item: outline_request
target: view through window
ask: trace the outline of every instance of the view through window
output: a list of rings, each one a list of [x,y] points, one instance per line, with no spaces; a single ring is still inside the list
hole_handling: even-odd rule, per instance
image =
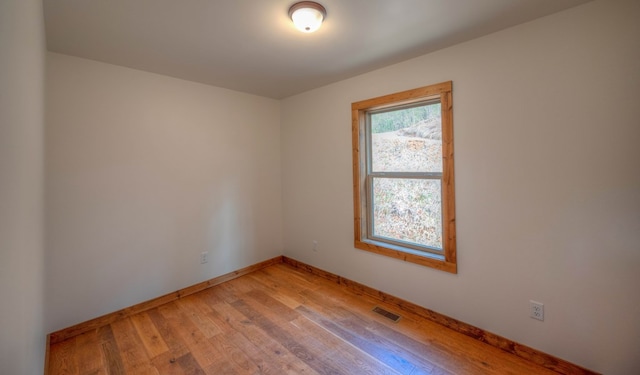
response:
[[[442,252],[442,223],[441,200],[442,154],[441,106],[439,102],[423,103],[409,107],[368,113],[367,126],[370,137],[370,163],[368,178],[372,216],[370,231],[373,237],[383,240],[395,240],[404,242],[410,246],[424,247],[437,252]]]

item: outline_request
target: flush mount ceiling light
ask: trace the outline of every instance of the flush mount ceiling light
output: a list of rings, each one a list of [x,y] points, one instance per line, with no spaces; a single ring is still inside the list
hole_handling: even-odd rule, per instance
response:
[[[311,1],[302,1],[292,5],[289,10],[289,15],[297,29],[303,32],[308,33],[316,31],[321,25],[326,15],[326,9],[321,4]]]

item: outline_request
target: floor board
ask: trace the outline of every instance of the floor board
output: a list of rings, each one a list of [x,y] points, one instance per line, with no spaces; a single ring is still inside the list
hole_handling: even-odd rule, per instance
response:
[[[49,374],[334,374],[410,374],[556,374],[549,370],[411,313],[354,292],[334,282],[281,263],[259,270],[205,290],[55,344],[50,347]],[[400,321],[396,323],[372,311],[375,305],[401,316]]]

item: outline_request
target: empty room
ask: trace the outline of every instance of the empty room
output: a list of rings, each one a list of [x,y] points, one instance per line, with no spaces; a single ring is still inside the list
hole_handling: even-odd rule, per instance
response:
[[[0,374],[640,374],[640,0],[321,0],[316,2],[288,0],[0,0]]]

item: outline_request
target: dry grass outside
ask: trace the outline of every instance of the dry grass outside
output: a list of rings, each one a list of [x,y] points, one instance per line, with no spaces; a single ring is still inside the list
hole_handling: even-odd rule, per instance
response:
[[[374,178],[373,188],[374,198],[373,207],[374,235],[404,241],[441,249],[443,245],[442,240],[441,180],[382,178]],[[439,127],[439,120],[437,123],[419,124],[396,131],[372,134],[372,167],[374,172],[396,172],[400,171],[421,172],[442,172],[442,146],[438,132],[429,131],[431,127]]]

